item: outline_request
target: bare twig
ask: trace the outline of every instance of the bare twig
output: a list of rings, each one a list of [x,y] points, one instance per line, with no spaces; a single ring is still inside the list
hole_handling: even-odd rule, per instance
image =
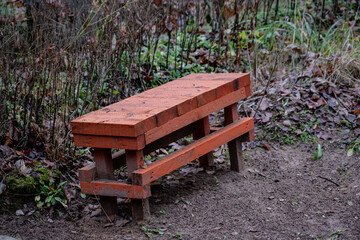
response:
[[[339,187],[340,185],[337,183],[328,178],[320,176],[317,176],[317,177],[325,180],[330,182]]]

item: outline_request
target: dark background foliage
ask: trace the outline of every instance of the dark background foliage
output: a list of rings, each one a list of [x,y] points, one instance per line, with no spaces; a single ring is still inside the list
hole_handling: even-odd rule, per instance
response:
[[[0,3],[0,144],[20,149],[41,148],[52,159],[64,159],[74,154],[69,121],[86,113],[176,78],[195,72],[252,72],[254,92],[265,85],[274,63],[290,63],[293,69],[301,62],[292,56],[306,51],[326,57],[335,55],[339,51],[347,53],[356,50],[355,43],[359,29],[355,24],[358,15],[359,1],[321,0],[314,1],[244,0],[182,1],[168,0],[140,1],[91,0],[49,0],[43,1],[33,0],[21,1],[11,0]],[[352,80],[350,76],[358,75],[359,68],[348,66],[341,68],[342,64],[334,61],[331,66],[325,67],[330,71],[328,81]],[[344,49],[341,44],[347,35],[347,42],[351,47]],[[326,66],[326,59],[315,64]],[[337,77],[330,75],[339,69]],[[284,49],[292,50],[291,54]]]

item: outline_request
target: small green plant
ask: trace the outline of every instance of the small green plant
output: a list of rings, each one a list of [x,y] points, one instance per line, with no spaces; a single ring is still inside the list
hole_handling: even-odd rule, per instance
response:
[[[186,137],[185,138],[184,136],[183,141],[185,144],[186,145],[188,145],[192,143],[192,140],[190,138]]]
[[[35,199],[38,208],[54,206],[58,203],[62,205],[63,207],[67,207],[67,202],[64,190],[64,184],[66,184],[66,181],[62,182],[56,186],[53,180],[50,180],[48,185],[45,184],[41,187],[39,195],[36,196]]]
[[[214,177],[216,183],[216,187],[219,188],[220,184],[220,183],[219,179],[215,176]]]
[[[355,151],[356,151],[360,152],[360,138],[359,138],[356,140],[351,144],[350,143],[351,147],[350,147],[347,152],[347,156],[350,157],[354,155]]]
[[[225,156],[226,162],[225,160],[226,164],[230,164],[230,156],[229,149],[227,148],[225,148],[223,152],[223,156]]]
[[[306,143],[310,142],[309,141],[311,142],[315,140],[315,137],[311,136],[306,130],[304,131],[300,134],[300,136],[301,140]]]
[[[153,234],[164,235],[164,231],[157,229],[152,229],[145,227],[147,226],[143,226],[140,228],[150,239],[154,239],[154,238]]]
[[[121,168],[120,166],[118,170],[122,172],[127,172],[127,167],[125,166],[121,166]]]
[[[281,138],[284,144],[289,145],[294,145],[296,141],[295,137],[294,136],[294,135],[286,133],[285,132]]]
[[[173,233],[167,232],[167,234],[171,236],[172,238],[181,239],[179,240],[183,239],[181,234],[179,233],[171,234]]]
[[[155,229],[147,228],[146,226],[142,226],[140,229],[151,239],[155,239],[155,236],[153,235],[163,235],[165,234],[164,230],[159,229]],[[182,236],[182,234],[178,233],[172,234],[174,233],[168,232],[166,232],[166,235],[169,235],[171,238],[180,239],[180,240],[183,239]],[[171,224],[168,225],[171,226]]]
[[[38,180],[40,185],[40,186],[48,184],[50,180],[54,178],[57,179],[61,176],[61,172],[57,170],[58,171],[53,171],[46,168],[40,167],[36,167],[38,168],[34,168],[34,172],[35,171],[41,174]]]
[[[166,211],[164,207],[163,209],[159,211],[161,214],[166,214]]]
[[[86,154],[91,154],[90,149],[88,146],[87,148],[79,149],[79,150],[75,152],[75,156],[78,157],[80,157]]]
[[[338,236],[345,231],[341,229],[338,230],[336,230],[336,231],[329,234],[330,239],[338,239]]]
[[[320,144],[318,144],[317,150],[315,154],[314,155],[313,160],[317,160],[321,158],[323,155],[322,148]]]

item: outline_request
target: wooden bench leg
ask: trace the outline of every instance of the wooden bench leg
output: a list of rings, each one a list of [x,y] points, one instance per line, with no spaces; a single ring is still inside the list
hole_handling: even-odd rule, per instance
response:
[[[242,137],[240,137],[228,142],[229,155],[230,157],[230,162],[231,164],[230,169],[235,171],[240,172],[245,169],[244,168],[244,160],[242,154],[242,146],[241,142]],[[224,116],[225,120],[224,125],[227,125],[235,121],[238,121],[239,119],[237,107],[237,103],[236,103],[229,106],[224,109]]]
[[[95,148],[94,151],[94,156],[96,168],[96,173],[98,178],[103,179],[107,179],[111,180],[115,179],[113,165],[112,157],[111,153],[111,149],[99,148]],[[117,198],[115,197],[104,196],[100,196],[100,202],[103,212],[107,218],[108,222],[113,222],[115,219],[117,212]]]
[[[200,139],[205,136],[210,134],[210,127],[209,120],[209,116],[207,116],[195,122],[194,126],[193,135],[193,139],[196,140]],[[200,157],[199,158],[200,167],[207,168],[214,166],[214,162],[213,155],[212,151]]]
[[[131,199],[131,202],[132,216],[135,221],[144,221],[149,220],[150,216],[150,212],[149,199],[147,198],[145,199]]]
[[[143,150],[125,150],[126,154],[126,159],[128,175],[128,179],[131,180],[132,184],[135,185],[139,185],[136,181],[136,180],[133,176],[133,172],[142,167],[140,166],[144,164],[143,154]],[[145,199],[131,199],[132,216],[135,221],[139,221],[148,220],[150,216],[150,214],[149,199],[147,198]]]

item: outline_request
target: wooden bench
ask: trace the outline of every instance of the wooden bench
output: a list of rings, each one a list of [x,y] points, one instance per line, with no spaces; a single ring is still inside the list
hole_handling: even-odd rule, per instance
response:
[[[109,221],[113,221],[117,212],[117,197],[131,198],[132,214],[135,220],[147,219],[150,215],[148,198],[151,196],[150,187],[151,182],[198,158],[201,166],[205,168],[213,166],[212,150],[224,144],[228,143],[232,171],[241,171],[244,166],[241,150],[241,141],[252,141],[254,137],[254,123],[252,118],[238,118],[237,102],[250,95],[250,79],[249,74],[228,73],[230,74],[192,74],[149,90],[80,117],[71,122],[75,146],[94,147],[94,163],[79,170],[79,175],[81,191],[86,194],[91,194],[99,196],[103,210]],[[195,142],[147,166],[144,165],[143,156],[151,152],[192,133]],[[210,134],[209,115],[224,108],[224,127]],[[128,174],[128,180],[123,182],[115,179],[113,170],[126,165]],[[110,152],[112,148],[124,149],[114,154]]]

